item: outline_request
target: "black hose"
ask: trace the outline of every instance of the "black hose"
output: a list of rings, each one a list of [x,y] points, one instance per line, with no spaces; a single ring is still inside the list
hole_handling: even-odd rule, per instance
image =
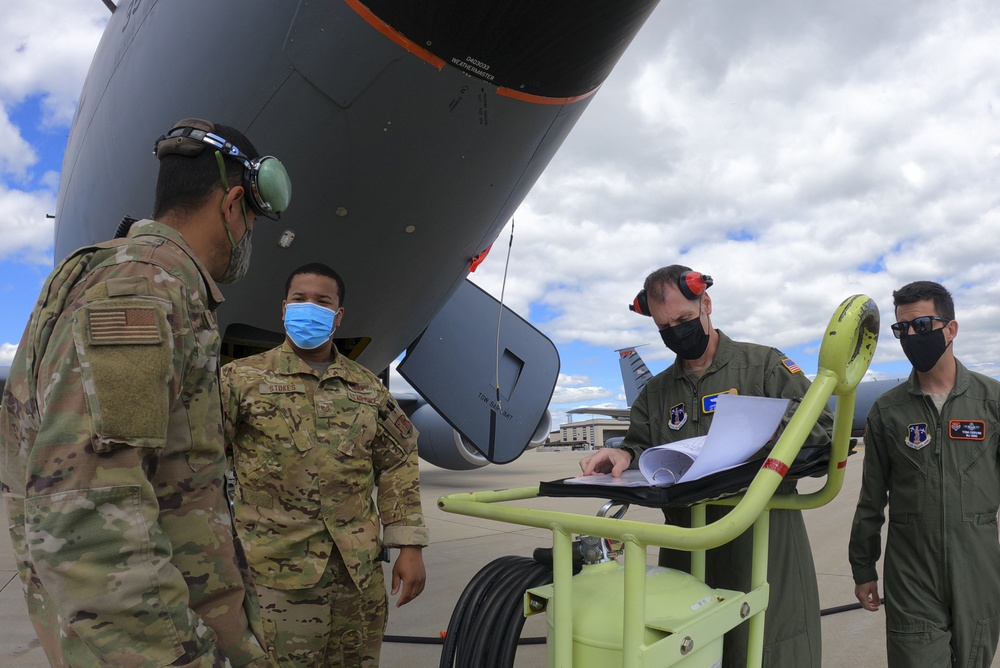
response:
[[[864,608],[858,601],[857,603],[848,604],[824,609],[821,609],[820,614],[821,616],[825,616]],[[887,605],[889,600],[883,596],[880,601],[880,605]]]
[[[441,666],[450,668],[454,665],[455,655],[459,648],[459,644],[469,633],[468,627],[482,599],[490,584],[507,566],[512,557],[501,557],[494,560],[485,566],[471,579],[455,605],[455,609],[448,624],[448,629],[445,633],[445,642],[444,647],[441,651]]]
[[[522,610],[523,595],[527,589],[552,582],[551,568],[526,557],[508,556],[499,558],[488,564],[473,577],[459,598],[448,626],[439,664],[440,668],[451,668],[456,665],[465,668],[512,668],[517,647],[521,643],[520,634],[525,621]],[[525,639],[524,644],[545,642],[545,638]]]
[[[481,595],[480,590],[484,582],[491,578],[505,566],[510,557],[501,557],[483,567],[470,581],[458,599],[447,629],[439,666],[450,668],[454,665],[454,660],[460,638],[464,636],[465,631],[461,628],[466,624],[470,605],[474,599],[478,599]]]
[[[523,596],[518,598],[511,598],[504,616],[509,621],[502,637],[506,640],[501,649],[497,665],[502,667],[507,666],[513,666],[516,652],[519,645],[526,644],[530,639],[520,639],[521,633],[526,620],[523,610]],[[552,582],[552,569],[536,563],[526,574],[524,580],[519,588],[523,591]],[[539,638],[544,643],[547,638]]]

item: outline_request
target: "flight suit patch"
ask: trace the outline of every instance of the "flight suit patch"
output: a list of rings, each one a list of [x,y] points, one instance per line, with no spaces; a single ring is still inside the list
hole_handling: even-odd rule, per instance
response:
[[[702,397],[701,402],[702,414],[708,414],[715,412],[718,397],[727,394],[738,395],[738,392],[736,388],[731,388],[731,389],[724,391],[706,395]]]
[[[684,403],[680,403],[670,408],[670,416],[668,424],[669,429],[678,430],[687,422],[688,418]]]
[[[782,359],[783,366],[792,374],[799,373],[803,373],[801,369],[794,361],[789,358]]]
[[[931,442],[931,438],[927,431],[927,423],[915,423],[908,426],[908,437],[905,441],[906,445],[912,449],[919,450],[923,448]]]
[[[949,429],[952,440],[975,440],[980,441],[985,439],[986,433],[985,422],[981,420],[951,420],[949,423]]]

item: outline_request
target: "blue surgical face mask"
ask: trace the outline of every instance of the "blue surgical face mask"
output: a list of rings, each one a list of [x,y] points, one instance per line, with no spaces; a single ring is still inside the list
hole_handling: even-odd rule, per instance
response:
[[[312,350],[318,348],[331,338],[335,328],[336,311],[330,309],[311,302],[286,303],[284,318],[284,324],[286,332],[293,343],[302,350]]]

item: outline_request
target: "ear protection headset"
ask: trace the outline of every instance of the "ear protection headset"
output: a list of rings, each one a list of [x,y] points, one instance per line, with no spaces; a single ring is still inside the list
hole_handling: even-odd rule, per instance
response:
[[[242,184],[248,194],[247,201],[256,214],[277,221],[290,203],[291,184],[285,168],[279,160],[271,155],[251,159],[236,146],[215,133],[215,124],[202,119],[190,118],[178,121],[168,133],[160,136],[154,143],[154,154],[160,159],[167,155],[175,154],[192,157],[200,154],[207,145],[216,148],[220,164],[222,155],[236,159],[244,165]]]
[[[711,276],[694,271],[684,271],[678,279],[677,285],[682,295],[689,300],[696,299],[715,283]],[[646,290],[642,289],[629,306],[630,310],[644,316],[651,316],[648,306]]]

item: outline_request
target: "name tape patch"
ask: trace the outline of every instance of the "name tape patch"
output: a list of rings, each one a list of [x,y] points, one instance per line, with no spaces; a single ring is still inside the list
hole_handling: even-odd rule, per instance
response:
[[[284,393],[304,393],[306,389],[304,383],[263,383],[259,385],[259,391],[261,394]]]
[[[703,396],[701,400],[702,413],[707,414],[712,413],[716,410],[716,406],[719,396],[727,394],[737,395],[738,393],[737,388],[731,388],[731,389]]]
[[[979,420],[950,420],[949,425],[950,438],[957,440],[985,440],[986,434],[986,430],[985,421]]]

